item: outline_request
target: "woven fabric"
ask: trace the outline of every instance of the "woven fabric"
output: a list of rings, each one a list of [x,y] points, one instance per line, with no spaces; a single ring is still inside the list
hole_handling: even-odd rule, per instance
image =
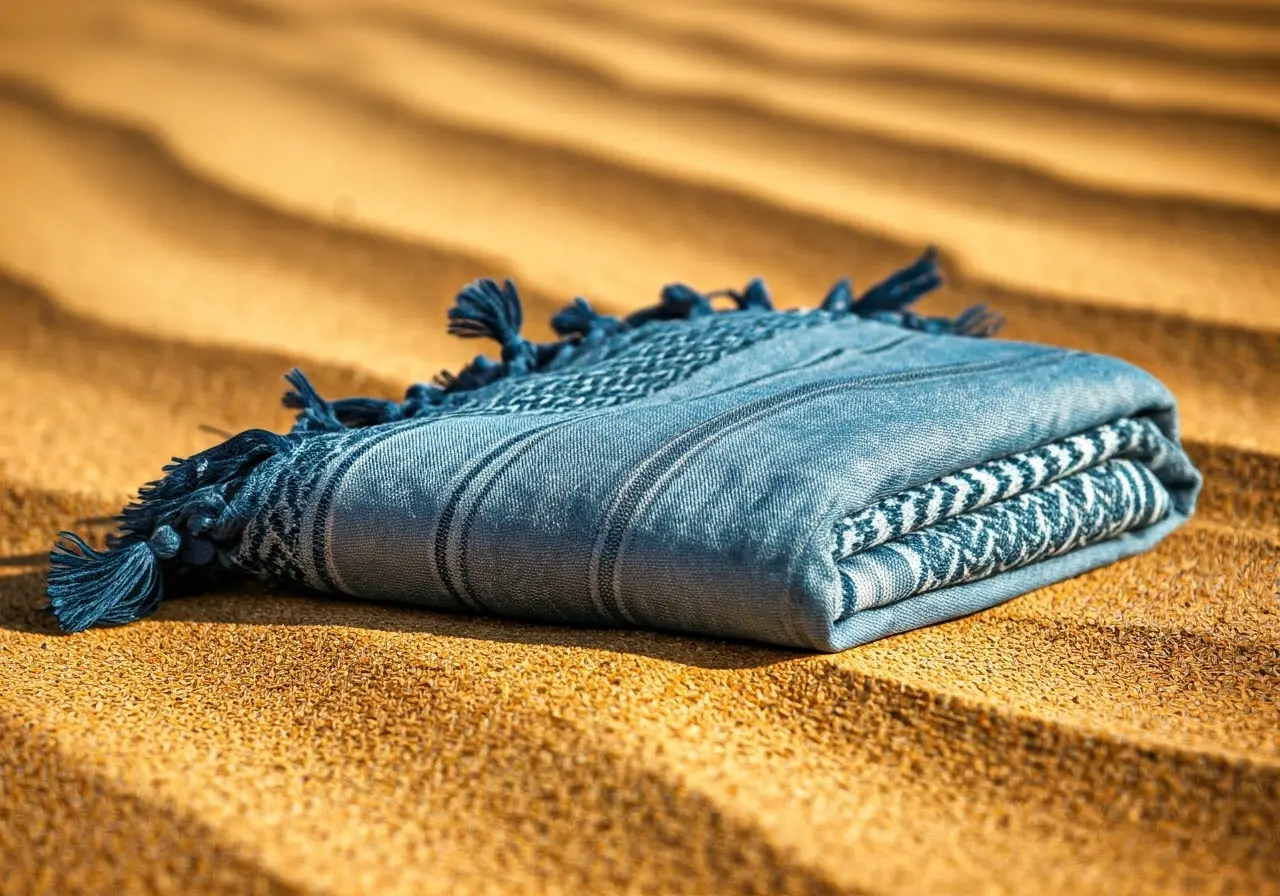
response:
[[[837,558],[847,557],[944,520],[1041,487],[1115,457],[1136,453],[1149,463],[1160,463],[1161,440],[1159,430],[1151,420],[1123,419],[1074,436],[949,475],[922,486],[889,497],[856,515],[842,520],[837,533]]]
[[[52,609],[65,629],[124,623],[154,612],[166,596],[208,588],[239,574],[266,577],[290,587],[455,611],[489,613],[573,624],[641,626],[832,651],[965,614],[1152,546],[1192,514],[1201,479],[1179,445],[1174,397],[1153,377],[1117,359],[990,338],[998,319],[980,307],[951,318],[924,317],[906,308],[941,281],[934,256],[928,254],[855,298],[848,281],[839,281],[815,310],[778,311],[758,278],[741,290],[702,293],[681,283],[665,286],[658,304],[622,318],[600,315],[579,298],[552,319],[560,340],[536,344],[521,337],[522,312],[514,284],[482,279],[463,288],[448,318],[452,333],[497,341],[499,360],[480,355],[465,369],[408,387],[402,401],[355,397],[326,401],[297,370],[284,401],[299,417],[288,435],[251,430],[169,468],[126,509],[105,553],[67,533],[55,548],[49,587]]]
[[[574,363],[553,367],[533,377],[500,381],[491,388],[475,392],[458,393],[442,406],[442,412],[470,413],[551,412],[606,407],[640,399],[656,393],[729,356],[780,333],[830,323],[830,315],[821,311],[767,312],[747,311],[734,314],[716,314],[692,321],[655,321],[637,332],[633,338],[612,340],[591,357],[571,359]]]
[[[976,580],[1028,565],[1156,523],[1169,513],[1169,495],[1156,477],[1141,462],[1113,460],[1050,483],[883,542],[866,552],[842,558],[840,569],[844,584],[842,616],[933,590]]]

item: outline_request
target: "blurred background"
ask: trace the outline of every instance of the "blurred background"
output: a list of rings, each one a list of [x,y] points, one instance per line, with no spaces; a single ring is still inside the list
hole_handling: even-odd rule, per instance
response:
[[[343,627],[247,626],[258,600],[201,603],[191,616],[45,644],[42,565],[54,532],[76,519],[112,513],[165,463],[248,427],[286,428],[281,375],[297,363],[326,395],[400,396],[406,386],[497,348],[448,337],[445,316],[457,289],[475,276],[513,276],[524,295],[527,332],[548,339],[548,316],[577,294],[614,313],[650,304],[673,279],[710,291],[764,275],[781,307],[812,305],[844,274],[862,288],[937,244],[950,282],[918,309],[936,315],[985,301],[1008,319],[1002,336],[1119,355],[1156,373],[1179,397],[1188,449],[1210,480],[1197,521],[1153,555],[982,616],[806,666],[797,706],[849,673],[869,726],[832,745],[835,714],[751,753],[793,716],[759,726],[733,721],[743,680],[702,670],[701,646],[653,638],[648,665],[610,667],[551,706],[576,708],[596,834],[622,837],[615,872],[648,863],[679,883],[687,856],[670,844],[708,843],[697,880],[725,882],[735,868],[783,868],[726,888],[910,891],[917,875],[962,890],[1017,864],[1016,890],[1040,893],[1047,873],[1067,892],[1122,879],[1139,891],[1164,873],[1214,882],[1225,865],[1246,869],[1245,892],[1277,868],[1276,811],[1276,557],[1280,544],[1280,3],[1257,0],[800,0],[731,3],[606,0],[455,3],[397,0],[0,0],[0,548],[6,566],[30,568],[1,586],[0,678],[11,690],[0,711],[63,745],[55,752],[8,752],[0,781],[63,781],[60,761],[103,774],[18,798],[27,825],[62,805],[49,831],[0,853],[42,871],[65,861],[65,830],[125,839],[81,850],[88,882],[143,841],[164,861],[212,861],[238,890],[241,868],[208,845],[220,837],[277,877],[274,892],[358,891],[443,867],[476,890],[485,862],[513,861],[531,881],[610,889],[591,853],[556,853],[545,868],[503,844],[544,842],[540,808],[570,772],[527,777],[522,762],[570,742],[562,728],[515,727],[503,782],[478,796],[470,778],[428,769],[425,747],[396,766],[384,749],[390,719],[423,719],[404,695],[434,695],[458,729],[432,750],[488,742],[506,667],[554,693],[567,669],[634,660],[612,634],[592,648],[532,649],[497,623],[482,630],[508,650],[473,656],[439,632],[345,635]],[[935,698],[965,722],[907,734],[894,727]],[[241,674],[264,657],[281,670],[315,656],[291,672],[299,690]],[[466,829],[485,799],[487,828],[454,853],[430,850]],[[1037,792],[1042,753],[1061,749],[1060,788]],[[118,823],[134,794],[191,815],[146,814]],[[967,777],[996,754],[1019,766],[1005,777]],[[167,674],[127,679],[139,657],[165,657]],[[328,710],[309,702],[338,673],[345,685]],[[760,694],[791,687],[786,671],[753,680]],[[845,767],[853,745],[875,735],[887,743]],[[646,729],[650,738],[615,762],[613,746]],[[608,683],[649,681],[645,703]],[[978,719],[992,740],[956,746]],[[621,809],[612,779],[644,797]],[[302,717],[327,727],[279,739]],[[645,751],[668,743],[676,773]],[[184,712],[171,682],[201,697]],[[701,716],[691,695],[720,695]],[[692,719],[712,734],[680,740]]]
[[[19,0],[0,11],[0,299],[5,333],[6,420],[22,420],[0,438],[0,470],[48,485],[132,483],[147,478],[158,460],[208,444],[195,420],[226,429],[284,423],[274,408],[282,371],[299,362],[328,394],[387,393],[466,362],[478,348],[443,334],[452,294],[474,275],[514,276],[524,293],[530,329],[547,336],[547,316],[578,293],[614,312],[650,303],[671,279],[714,290],[763,274],[783,306],[812,304],[845,273],[863,287],[934,243],[941,248],[952,285],[922,308],[937,314],[987,300],[1009,319],[1004,335],[1118,354],[1151,369],[1177,391],[1193,438],[1257,449],[1268,439],[1258,422],[1280,417],[1280,8],[1248,0],[1039,3],[1020,0],[798,0],[784,3],[534,2],[506,4],[315,0]],[[112,410],[93,416],[94,451],[65,435],[105,400]]]

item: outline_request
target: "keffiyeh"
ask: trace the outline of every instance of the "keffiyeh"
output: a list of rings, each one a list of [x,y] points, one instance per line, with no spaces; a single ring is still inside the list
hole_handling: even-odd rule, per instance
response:
[[[496,614],[570,624],[646,627],[834,651],[973,611],[1149,548],[1192,515],[1201,477],[1180,447],[1174,397],[1154,377],[1116,358],[990,338],[999,318],[979,306],[952,318],[920,316],[907,308],[942,280],[931,252],[860,295],[841,279],[816,309],[777,311],[762,280],[714,293],[668,284],[656,305],[621,318],[598,314],[580,297],[552,319],[559,340],[540,344],[522,338],[520,298],[512,281],[479,280],[464,287],[448,317],[451,333],[496,340],[501,360],[480,356],[462,371],[409,387],[402,402],[353,397],[326,402],[296,369],[284,401],[299,414],[287,436],[253,429],[167,468],[122,514],[104,552],[65,532],[51,555],[50,607],[66,631],[131,621],[152,613],[166,597],[203,591],[236,576],[253,575],[308,589],[445,610]]]

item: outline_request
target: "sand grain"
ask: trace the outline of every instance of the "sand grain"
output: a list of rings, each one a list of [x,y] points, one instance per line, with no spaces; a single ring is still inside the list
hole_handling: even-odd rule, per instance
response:
[[[559,2],[472,6],[335,0],[84,1],[0,8],[0,415],[0,890],[7,893],[137,892],[378,893],[561,892],[874,893],[1280,892],[1280,175],[1280,8],[1270,3],[809,0],[723,4]],[[1120,355],[1160,376],[1180,398],[1187,444],[1208,479],[1198,518],[1152,553],[1022,597],[987,613],[829,657],[651,633],[561,629],[250,590],[167,602],[151,620],[63,638],[42,609],[46,551],[57,528],[92,529],[169,459],[211,445],[213,429],[284,428],[280,375],[299,362],[326,393],[387,395],[469,359],[477,346],[446,337],[444,312],[459,284],[484,273],[518,278],[533,332],[574,293],[616,312],[645,305],[673,278],[715,289],[764,274],[784,307],[811,303],[846,272],[866,284],[930,244],[940,245],[952,285],[928,304],[939,314],[985,300],[1008,317],[1007,336]]]

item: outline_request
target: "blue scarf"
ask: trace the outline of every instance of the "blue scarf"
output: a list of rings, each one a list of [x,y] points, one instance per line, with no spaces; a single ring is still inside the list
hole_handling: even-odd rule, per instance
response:
[[[305,589],[463,612],[489,613],[571,624],[649,627],[832,651],[970,613],[1151,547],[1191,515],[1202,480],[1179,444],[1174,397],[1152,376],[1116,358],[988,338],[1000,320],[980,305],[952,318],[918,316],[907,307],[942,282],[933,251],[856,297],[849,280],[839,280],[816,310],[777,311],[762,280],[714,294],[669,284],[656,305],[621,318],[598,314],[581,297],[553,317],[554,343],[526,341],[516,286],[483,278],[464,287],[448,317],[451,333],[496,340],[502,360],[478,357],[462,371],[409,387],[402,402],[355,397],[326,402],[296,369],[284,402],[299,414],[289,435],[251,429],[171,466],[124,510],[104,552],[64,532],[51,557],[49,604],[65,631],[129,622],[153,613],[165,597],[198,592],[239,576],[256,575]]]

